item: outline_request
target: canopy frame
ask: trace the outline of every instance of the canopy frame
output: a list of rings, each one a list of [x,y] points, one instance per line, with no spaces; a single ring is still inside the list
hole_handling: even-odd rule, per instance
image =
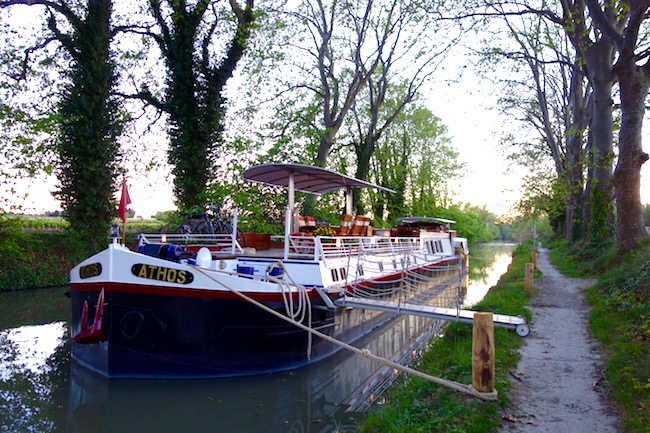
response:
[[[320,195],[341,189],[345,190],[346,202],[346,213],[352,214],[352,192],[354,188],[368,188],[386,192],[395,193],[395,191],[388,188],[382,187],[363,180],[341,174],[325,168],[300,164],[271,163],[254,166],[244,171],[243,175],[244,179],[254,182],[288,189],[288,207],[294,216],[295,200],[295,190],[316,195]]]

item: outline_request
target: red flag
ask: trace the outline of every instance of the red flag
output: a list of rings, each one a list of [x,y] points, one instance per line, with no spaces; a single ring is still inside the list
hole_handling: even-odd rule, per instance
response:
[[[120,203],[118,211],[118,215],[122,220],[124,224],[126,221],[126,209],[127,205],[131,203],[131,199],[130,199],[126,183],[124,179]]]

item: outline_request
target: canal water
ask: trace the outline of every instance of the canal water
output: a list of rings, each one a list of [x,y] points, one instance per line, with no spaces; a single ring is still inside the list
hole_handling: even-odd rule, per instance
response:
[[[266,432],[298,433],[355,431],[357,414],[373,404],[381,404],[381,394],[395,376],[393,371],[359,356],[343,351],[314,365],[288,372],[254,377],[212,380],[107,380],[97,377],[70,361],[69,301],[64,295],[67,288],[43,290],[0,294],[0,432]],[[398,317],[356,345],[380,356],[404,362],[418,355],[440,325],[425,318]],[[471,247],[469,285],[462,304],[468,308],[480,300],[506,270],[515,244],[478,244]]]

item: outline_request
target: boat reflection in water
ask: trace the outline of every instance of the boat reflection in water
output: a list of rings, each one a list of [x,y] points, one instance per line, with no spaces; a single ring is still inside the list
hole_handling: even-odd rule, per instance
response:
[[[375,362],[346,351],[342,351],[327,359],[294,371],[258,376],[204,380],[106,380],[82,367],[72,364],[68,432],[141,432],[145,431],[168,432],[311,432],[332,431],[335,426],[338,431],[351,431],[355,429],[354,412],[366,409],[374,398],[395,376],[393,370],[379,365]],[[359,343],[357,347],[366,348],[375,354],[404,362],[418,354],[428,340],[442,325],[440,321],[403,315],[393,320]]]

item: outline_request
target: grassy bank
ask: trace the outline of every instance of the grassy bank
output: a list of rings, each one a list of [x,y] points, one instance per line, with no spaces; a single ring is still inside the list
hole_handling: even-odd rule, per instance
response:
[[[74,265],[86,257],[84,241],[66,231],[58,232],[34,232],[18,230],[0,231],[0,291],[7,291],[31,288],[51,287],[69,284],[69,271]]]
[[[590,275],[598,275],[598,284],[585,292],[592,307],[590,318],[591,331],[605,352],[605,376],[610,394],[610,400],[616,404],[622,416],[623,427],[625,432],[648,432],[650,424],[650,243],[646,242],[644,246],[636,251],[624,254],[617,253],[611,248],[576,251],[569,251],[564,244],[556,244],[552,250],[551,261],[566,273],[579,276]]]
[[[506,393],[511,385],[508,377],[509,371],[515,368],[519,357],[517,349],[521,346],[521,338],[515,333],[496,327],[495,332],[496,364],[496,388],[499,394],[498,402],[486,402],[468,397],[421,379],[402,376],[386,396],[387,404],[375,407],[361,426],[362,432],[429,432],[433,431],[450,432],[481,432],[494,431],[500,423],[499,407],[507,404]],[[471,384],[472,325],[453,323],[447,327],[444,335],[434,341],[415,367],[429,374],[462,383]],[[524,306],[531,298],[524,291],[525,263],[529,262],[528,253],[531,244],[521,244],[513,254],[513,260],[506,274],[502,276],[499,282],[474,309],[509,315],[522,315],[530,319],[530,312]]]

